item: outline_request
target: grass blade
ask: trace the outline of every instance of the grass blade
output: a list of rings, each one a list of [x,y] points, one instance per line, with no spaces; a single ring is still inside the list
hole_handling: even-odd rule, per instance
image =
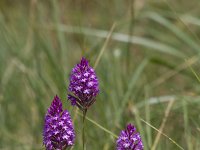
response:
[[[130,43],[146,47],[147,48],[149,48],[149,50],[156,51],[163,53],[169,54],[175,56],[179,58],[183,58],[184,56],[184,54],[180,52],[176,49],[158,41],[151,40],[147,38],[135,36],[130,36],[126,34],[114,32],[111,37],[112,40],[115,40],[121,42],[127,43],[131,42]],[[60,30],[63,32],[78,34],[84,34],[88,36],[95,36],[101,38],[107,38],[107,36],[109,33],[108,31],[102,30],[94,29],[83,27],[82,28],[81,33],[80,31],[80,27],[72,26],[68,26],[60,24],[59,29]],[[48,26],[48,29],[53,30],[56,28],[52,26]]]
[[[119,121],[122,116],[122,114],[126,106],[127,102],[128,102],[134,88],[136,84],[136,83],[141,75],[144,69],[148,63],[148,61],[146,58],[138,67],[136,70],[137,71],[134,71],[133,75],[129,83],[127,91],[124,96],[122,100],[121,107],[118,109],[116,122],[120,122]]]

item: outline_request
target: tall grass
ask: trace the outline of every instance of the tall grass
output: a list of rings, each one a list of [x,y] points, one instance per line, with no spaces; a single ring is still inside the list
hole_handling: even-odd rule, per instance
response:
[[[86,137],[87,149],[97,149],[109,150],[115,148],[116,134],[117,136],[129,121],[135,125],[141,134],[146,150],[153,149],[161,150],[166,149],[174,150],[179,149],[198,150],[200,146],[199,87],[199,59],[200,45],[199,36],[200,32],[199,27],[200,23],[198,6],[198,0],[184,1],[180,2],[171,0],[153,1],[136,0],[132,1],[77,1],[41,1],[37,0],[25,1],[5,1],[0,1],[0,149],[44,149],[42,142],[42,132],[44,115],[52,100],[54,95],[58,94],[61,98],[65,108],[69,110],[72,115],[76,130],[76,142],[73,149],[81,149],[81,117],[66,99],[66,94],[70,70],[80,59],[82,55],[88,58],[93,66],[95,65],[96,71],[99,78],[101,92],[95,103],[88,112],[88,120],[86,124]],[[167,107],[172,100],[174,105]],[[111,30],[114,23],[115,27]]]

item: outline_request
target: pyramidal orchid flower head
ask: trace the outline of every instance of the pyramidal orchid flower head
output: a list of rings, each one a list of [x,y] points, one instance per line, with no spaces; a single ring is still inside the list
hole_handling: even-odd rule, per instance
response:
[[[118,138],[116,144],[117,142],[117,145],[116,150],[143,150],[143,144],[139,133],[136,132],[136,128],[131,124],[128,124],[125,130],[122,130]]]
[[[47,150],[55,150],[53,149],[59,150],[63,150],[73,145],[74,144],[75,136],[74,128],[73,127],[71,118],[69,113],[67,110],[63,110],[62,105],[62,103],[58,96],[55,96],[51,105],[48,109],[45,118],[45,122],[43,132],[43,142]]]
[[[68,98],[71,102],[72,105],[76,105],[77,106],[82,110],[86,109],[92,105],[94,103],[99,92],[99,85],[97,77],[93,68],[90,66],[88,61],[84,58],[82,58],[80,63],[75,66],[72,70],[70,77],[70,82],[68,90],[69,90],[70,94],[68,94]]]

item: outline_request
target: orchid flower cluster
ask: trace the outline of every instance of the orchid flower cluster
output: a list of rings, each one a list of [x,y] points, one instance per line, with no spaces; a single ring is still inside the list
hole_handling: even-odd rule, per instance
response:
[[[43,133],[43,143],[47,150],[64,150],[74,145],[75,139],[75,131],[70,114],[67,110],[63,110],[62,103],[59,97],[56,95],[46,113],[45,117]],[[99,93],[99,83],[94,69],[90,66],[88,61],[84,58],[82,58],[80,63],[75,66],[72,70],[70,77],[70,81],[68,89],[69,93],[68,98],[71,102],[72,106],[77,106],[85,115],[88,108],[96,101],[96,97]],[[140,134],[136,132],[136,128],[132,124],[128,124],[125,130],[122,130],[116,142],[116,150],[143,150],[143,146]]]

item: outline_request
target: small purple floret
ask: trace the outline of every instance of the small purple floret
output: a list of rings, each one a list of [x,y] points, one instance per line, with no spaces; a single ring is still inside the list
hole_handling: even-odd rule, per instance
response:
[[[125,130],[122,130],[118,138],[116,144],[117,142],[117,145],[116,150],[143,150],[143,144],[139,133],[136,132],[136,128],[131,124],[128,124]]]
[[[68,98],[71,102],[72,105],[76,105],[77,106],[82,110],[86,109],[90,106],[95,102],[95,99],[99,92],[99,85],[97,77],[93,68],[89,66],[89,62],[84,58],[82,58],[80,63],[75,66],[72,70],[70,77],[70,82],[68,90],[69,90],[70,94],[68,94]]]
[[[51,105],[50,108],[48,108],[45,118],[45,123],[43,133],[43,142],[47,150],[55,150],[53,149],[59,150],[63,150],[73,145],[74,144],[75,136],[74,128],[73,127],[71,118],[69,112],[66,110],[63,111],[62,107],[62,103],[58,96],[55,96]]]

